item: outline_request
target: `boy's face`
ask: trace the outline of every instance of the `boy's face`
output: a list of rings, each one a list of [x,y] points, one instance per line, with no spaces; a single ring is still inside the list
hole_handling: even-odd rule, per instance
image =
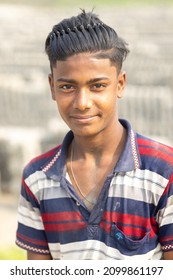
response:
[[[52,94],[52,98],[56,101],[60,114],[62,118],[73,132],[75,135],[82,136],[94,136],[112,127],[113,129],[118,119],[117,108],[117,99],[122,97],[125,84],[125,73],[118,74],[116,67],[111,64],[109,59],[99,59],[95,58],[94,54],[82,53],[70,57],[65,61],[57,61],[56,65],[53,69],[53,73],[48,76]]]

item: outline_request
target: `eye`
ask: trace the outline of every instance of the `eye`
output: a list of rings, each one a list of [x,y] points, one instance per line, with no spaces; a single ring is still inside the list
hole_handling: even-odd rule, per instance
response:
[[[96,83],[98,84],[94,84],[91,86],[91,90],[96,91],[102,91],[106,86],[106,84],[100,83]]]
[[[73,85],[69,84],[63,84],[65,85],[60,85],[59,88],[62,92],[68,93],[74,91],[75,89],[75,87]]]

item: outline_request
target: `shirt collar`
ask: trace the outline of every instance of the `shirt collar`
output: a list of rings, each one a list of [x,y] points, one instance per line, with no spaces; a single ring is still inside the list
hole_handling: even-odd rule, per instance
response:
[[[136,133],[132,130],[131,125],[125,120],[119,119],[120,122],[127,131],[127,138],[125,146],[123,151],[115,167],[114,172],[126,172],[134,170],[140,167],[141,163],[140,156],[138,148],[137,139]]]
[[[119,119],[121,120],[119,120],[124,127],[127,131],[127,139],[124,150],[123,151],[114,169],[115,174],[116,173],[121,172],[126,172],[131,171],[140,167],[141,162],[140,161],[140,157],[138,149],[136,133],[132,130],[130,124],[125,120]],[[53,157],[53,158],[46,163],[42,168],[42,170],[49,178],[60,181],[60,178],[64,175],[65,177],[66,169],[66,159],[67,155],[68,147],[72,141],[74,136],[72,131],[69,131],[66,135],[61,146],[58,148],[57,152]]]
[[[72,131],[69,131],[66,135],[63,141],[62,145],[59,146],[57,152],[53,157],[52,159],[47,162],[42,166],[42,170],[49,178],[60,181],[61,177],[66,174],[66,161],[68,148],[74,137]]]

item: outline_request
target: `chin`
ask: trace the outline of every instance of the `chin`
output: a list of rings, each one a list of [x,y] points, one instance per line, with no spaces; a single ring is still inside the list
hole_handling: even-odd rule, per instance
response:
[[[71,129],[73,132],[73,134],[79,137],[95,137],[102,131],[98,130],[93,130],[85,128],[81,129]]]

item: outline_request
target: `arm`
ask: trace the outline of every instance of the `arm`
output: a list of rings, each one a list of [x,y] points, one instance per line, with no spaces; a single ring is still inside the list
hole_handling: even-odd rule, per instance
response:
[[[51,255],[47,255],[45,254],[46,255],[34,253],[29,251],[27,251],[27,260],[52,260],[52,259]]]
[[[168,251],[170,252],[164,252],[163,255],[163,260],[173,260],[173,251]]]

